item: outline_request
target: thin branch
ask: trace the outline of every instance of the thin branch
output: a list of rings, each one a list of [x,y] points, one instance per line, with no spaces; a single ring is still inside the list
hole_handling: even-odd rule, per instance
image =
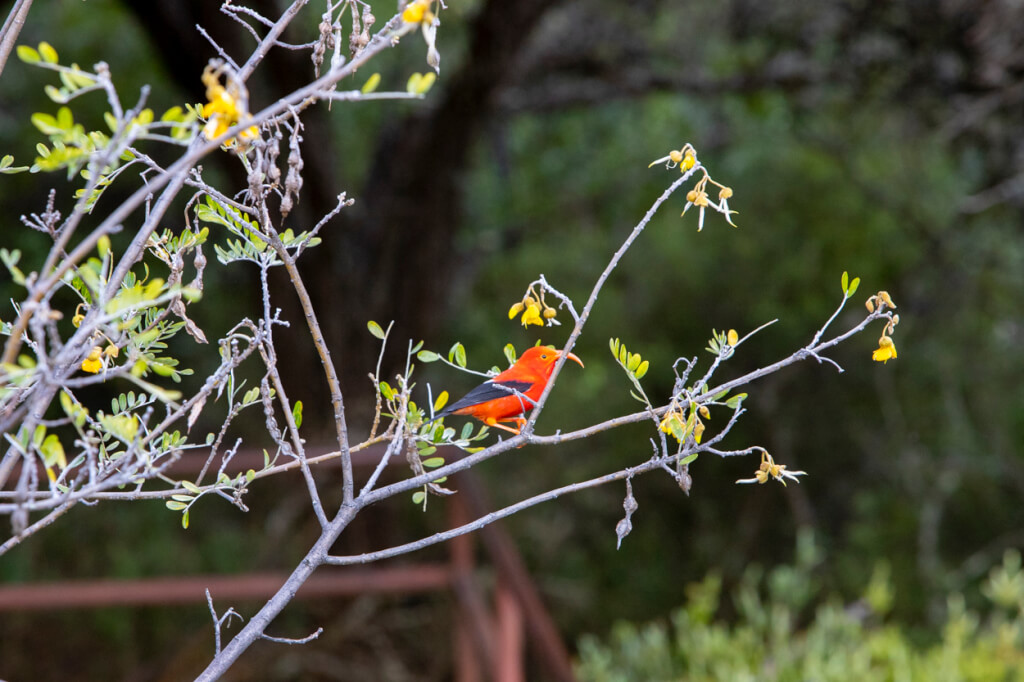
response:
[[[521,430],[525,433],[531,433],[561,370],[568,358],[568,353],[572,350],[586,323],[603,286],[622,258],[642,232],[660,207],[676,190],[686,182],[702,167],[699,163],[675,180],[654,202],[641,220],[613,256],[595,284],[587,301],[556,363],[551,376],[529,418]]]
[[[299,645],[308,643],[317,639],[323,631],[323,627],[319,627],[316,631],[304,638],[289,638],[275,637],[264,634],[260,634],[260,639],[282,644],[295,645]]]
[[[293,257],[284,246],[277,235],[273,235],[270,243],[285,266],[304,312],[308,327],[321,362],[329,388],[334,411],[333,415],[341,459],[343,483],[343,503],[350,503],[353,499],[354,483],[351,456],[343,398],[338,377],[311,301]]]
[[[650,418],[650,412],[645,410],[605,421],[574,431],[544,436],[524,433],[501,441],[481,451],[469,455],[425,474],[402,480],[360,496],[357,501],[363,506],[378,502],[391,496],[416,489],[432,480],[467,469],[511,449],[515,449],[528,445],[555,445],[589,437],[601,432],[625,425],[639,422]],[[876,310],[851,329],[810,349],[801,349],[784,359],[709,389],[693,399],[698,405],[706,403],[719,393],[745,385],[795,363],[812,358],[814,354],[831,347],[860,332],[876,319],[885,317],[885,313]],[[655,415],[661,417],[670,406],[666,405],[654,409]]]
[[[197,24],[196,23],[195,28],[210,44],[217,52],[220,57],[231,67],[231,69],[237,72],[239,67],[232,57],[230,57],[217,41],[215,41],[201,25]]]
[[[292,4],[274,24],[256,49],[238,72],[238,77],[244,83],[275,44],[280,36],[302,8],[307,4],[309,0],[295,0]]]
[[[2,544],[0,544],[0,555],[2,555],[28,537],[51,524],[66,513],[75,504],[77,500],[69,499],[60,506],[20,532],[14,535]]]
[[[469,533],[526,509],[557,498],[564,495],[604,485],[611,482],[630,478],[636,475],[659,468],[664,464],[669,463],[691,453],[687,451],[667,458],[652,459],[635,467],[631,467],[584,481],[567,485],[541,493],[457,527],[416,541],[391,547],[380,551],[348,556],[327,556],[324,563],[331,565],[343,565],[364,564],[416,551]],[[437,478],[436,473],[430,473],[430,477]]]
[[[21,30],[24,26],[29,10],[32,4],[32,0],[16,0],[0,32],[0,73],[2,73],[9,55],[13,49]]]
[[[330,548],[355,516],[360,508],[353,505],[343,504],[338,514],[323,531],[320,537],[282,586],[247,623],[244,627],[211,662],[203,672],[196,678],[196,682],[213,682],[219,679],[225,672],[252,643],[263,636],[264,630],[291,600],[299,588],[322,563]]]
[[[222,616],[218,617],[213,602],[210,590],[206,588],[205,592],[208,606],[214,624],[215,638],[215,656],[219,654],[221,650],[221,629],[225,622],[230,623],[230,617],[236,617],[240,620],[244,619],[231,606]]]

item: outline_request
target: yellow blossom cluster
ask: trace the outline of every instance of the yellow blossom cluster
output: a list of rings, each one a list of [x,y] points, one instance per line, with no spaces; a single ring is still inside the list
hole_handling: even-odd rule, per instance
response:
[[[800,471],[788,471],[786,465],[776,463],[770,454],[765,450],[761,449],[762,455],[762,460],[758,470],[755,473],[753,478],[736,480],[736,483],[753,483],[764,484],[770,479],[776,480],[786,486],[786,478],[799,482],[798,476],[806,475],[806,472]]]
[[[245,87],[229,73],[227,79],[228,84],[226,88],[220,83],[220,77],[223,67],[218,68],[208,64],[202,76],[202,81],[206,87],[207,102],[203,107],[201,113],[206,122],[202,132],[206,138],[212,140],[222,136],[229,128],[252,119],[248,109]],[[238,144],[243,148],[259,136],[257,126],[251,126],[241,132],[237,138],[231,138],[225,142],[225,147],[232,147]]]
[[[887,363],[888,359],[897,359],[897,351],[891,336],[895,327],[899,322],[899,314],[890,316],[879,340],[879,347],[872,354],[872,360]],[[868,311],[873,313],[877,308],[880,312],[886,308],[895,309],[896,307],[887,291],[881,291],[867,299],[865,305]]]
[[[97,373],[106,368],[108,362],[117,357],[119,353],[118,347],[111,342],[104,347],[98,346],[93,346],[85,360],[81,362],[81,369],[86,372],[93,373]]]
[[[660,430],[672,436],[681,444],[692,434],[695,443],[699,444],[705,430],[705,426],[701,418],[710,419],[710,411],[707,406],[690,402],[689,410],[677,401],[673,400],[659,425]]]
[[[665,163],[667,169],[679,167],[681,172],[685,172],[693,168],[697,164],[696,154],[696,150],[690,143],[686,143],[680,150],[671,150],[667,156],[655,160],[648,166],[649,168],[660,163]]]
[[[543,326],[546,322],[549,327],[561,324],[556,318],[557,310],[545,301],[543,287],[538,293],[534,285],[531,285],[522,300],[515,303],[511,306],[508,315],[510,320],[522,314],[521,322],[524,327],[531,325]]]
[[[732,189],[713,180],[705,169],[701,167],[702,176],[694,187],[687,194],[687,203],[682,213],[683,216],[691,207],[696,206],[699,210],[698,231],[702,230],[705,216],[705,210],[709,208],[723,214],[730,225],[737,227],[730,217],[737,212],[729,208],[728,201],[733,195]],[[697,165],[696,149],[688,142],[681,149],[670,151],[668,155],[652,162],[649,167],[665,162],[666,168],[673,168],[678,166],[681,172],[686,173]],[[717,203],[712,203],[709,198],[707,187],[709,183],[719,188]]]
[[[119,355],[119,349],[115,344],[106,339],[108,342],[106,346],[94,345],[85,359],[81,362],[81,369],[86,372],[93,373],[97,373],[106,368],[108,363]],[[78,309],[72,319],[72,323],[76,328],[80,326],[85,317],[82,311],[85,304],[79,304]]]

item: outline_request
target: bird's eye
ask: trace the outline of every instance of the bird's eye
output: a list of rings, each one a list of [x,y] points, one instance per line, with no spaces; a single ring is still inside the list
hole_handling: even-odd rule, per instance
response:
[[[549,358],[548,354],[542,354],[541,357],[542,360],[545,360]]]

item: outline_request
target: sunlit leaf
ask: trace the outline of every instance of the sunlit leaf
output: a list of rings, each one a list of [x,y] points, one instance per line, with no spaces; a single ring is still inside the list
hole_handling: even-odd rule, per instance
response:
[[[59,59],[56,50],[48,43],[44,41],[39,43],[38,47],[39,51],[39,54],[45,62],[53,64],[57,63]]]
[[[26,45],[18,45],[16,52],[19,59],[26,63],[38,63],[41,59],[40,53],[36,49]]]
[[[361,88],[361,92],[364,94],[369,94],[376,90],[380,83],[381,77],[379,73],[373,73],[367,80]]]

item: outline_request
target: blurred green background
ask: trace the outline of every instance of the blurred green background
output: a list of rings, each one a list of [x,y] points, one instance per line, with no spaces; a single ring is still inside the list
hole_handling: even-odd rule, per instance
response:
[[[442,74],[425,102],[318,106],[305,121],[306,188],[291,228],[312,225],[344,189],[358,203],[331,224],[304,265],[343,379],[355,431],[366,433],[374,346],[364,322],[396,320],[397,348],[411,337],[440,352],[461,340],[478,369],[502,363],[501,346],[564,342],[566,328],[523,330],[505,314],[539,272],[581,306],[606,261],[676,174],[647,164],[690,141],[716,179],[734,188],[737,230],[712,213],[699,234],[681,193],[664,207],[608,282],[578,348],[587,369],[567,368],[539,425],[540,432],[577,428],[638,409],[606,346],[616,336],[652,362],[644,388],[660,405],[668,400],[676,357],[700,357],[713,328],[747,331],[778,317],[720,371],[722,380],[768,364],[805,345],[839,302],[841,272],[862,277],[861,289],[835,329],[855,324],[866,296],[887,289],[899,306],[898,359],[884,366],[870,361],[880,328],[858,336],[831,355],[846,371],[807,361],[756,383],[726,447],[764,446],[790,468],[809,472],[800,485],[735,486],[758,467],[754,458],[699,458],[688,497],[670,477],[655,472],[635,481],[634,531],[614,550],[624,490],[615,485],[556,500],[505,521],[568,642],[590,632],[604,638],[617,620],[659,620],[687,600],[686,586],[714,571],[730,594],[749,567],[792,564],[799,531],[813,534],[819,556],[811,569],[819,592],[849,604],[859,598],[878,565],[887,567],[892,594],[890,618],[922,643],[938,638],[950,594],[963,593],[969,607],[986,609],[978,585],[1009,548],[1024,546],[1024,359],[1019,351],[1024,319],[1024,10],[1016,3],[819,2],[450,2],[439,32]],[[199,507],[187,532],[160,503],[80,508],[0,560],[4,582],[287,569],[303,554],[317,531],[300,487],[274,483],[255,485],[248,515],[212,500]],[[205,1],[168,3],[58,0],[33,7],[18,44],[52,43],[65,62],[108,62],[127,104],[149,83],[154,110],[203,99],[199,75],[214,51],[193,27],[199,21],[237,57],[248,55],[249,36]],[[212,644],[205,605],[44,615],[6,614],[0,622],[0,677],[57,680],[73,670],[108,679],[174,679],[176,660],[207,661]],[[278,625],[297,637],[320,625],[345,633],[301,650],[258,646],[243,666],[278,679],[447,679],[449,597],[296,603]],[[637,425],[555,449],[518,451],[480,466],[495,506],[648,459],[652,428]],[[39,137],[28,117],[56,108],[41,92],[48,75],[12,58],[0,78],[0,152],[29,164]],[[51,186],[63,212],[71,206],[63,176],[0,175],[1,245],[25,251],[24,263],[41,263],[46,243],[17,217],[42,210]],[[293,322],[294,351],[283,357],[294,397],[304,400],[307,440],[328,442],[332,428],[317,358],[302,334],[300,313],[282,278],[277,301]],[[257,305],[254,272],[213,264],[195,318],[211,338]],[[374,548],[382,535],[403,542],[444,524],[443,501],[423,515],[396,498],[371,533],[355,533],[343,550]],[[249,85],[255,109],[306,81],[312,69],[304,53],[269,59]],[[385,86],[401,89],[409,73],[427,70],[419,38],[385,54],[349,88],[380,70]],[[458,394],[473,380],[430,365],[417,378]],[[214,347],[180,348],[197,381],[216,360]],[[388,673],[340,669],[369,650],[395,663]],[[244,187],[236,168],[223,158],[208,163],[227,194]],[[98,126],[105,102],[96,96],[74,102],[76,118]],[[0,318],[8,319],[17,290],[0,278]],[[311,40],[321,9],[306,10],[296,42]],[[748,615],[725,599],[719,617],[728,622]],[[386,356],[386,374],[400,368],[397,354]],[[163,226],[181,227],[180,209]],[[274,2],[253,5],[273,17]]]

